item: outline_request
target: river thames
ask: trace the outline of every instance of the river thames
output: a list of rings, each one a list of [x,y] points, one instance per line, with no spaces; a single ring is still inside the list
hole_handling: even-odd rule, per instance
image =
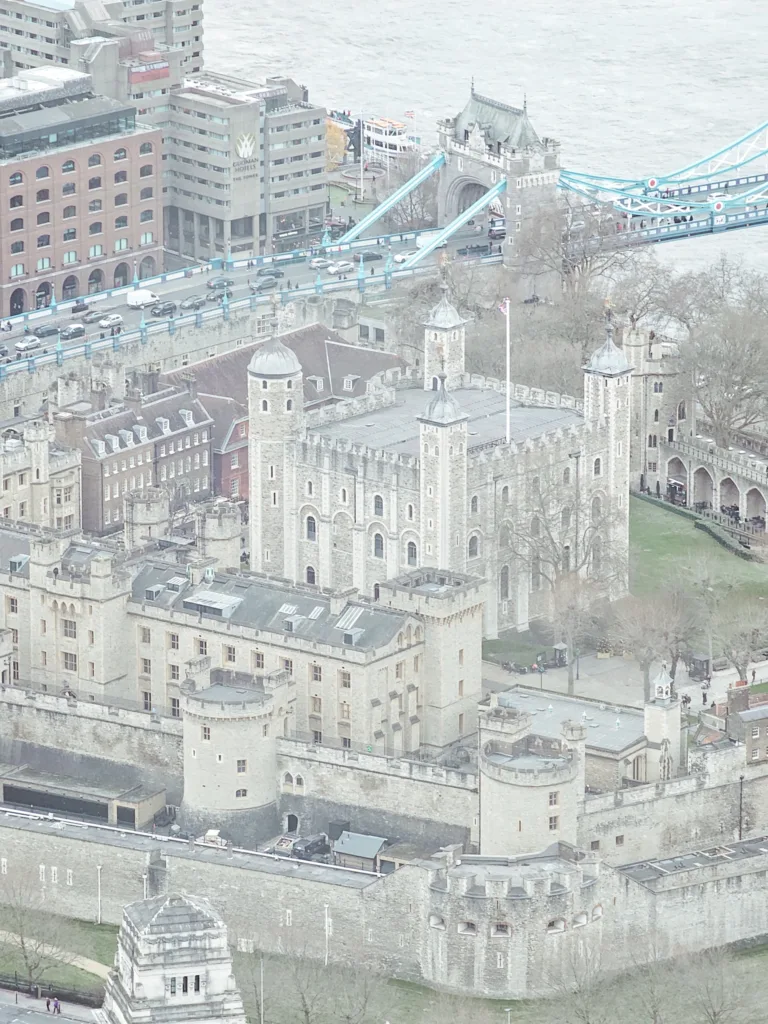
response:
[[[367,0],[335,4],[313,0],[295,0],[288,6],[277,0],[204,0],[206,61],[210,68],[252,78],[284,72],[307,84],[315,102],[403,120],[406,110],[414,111],[413,130],[427,141],[433,137],[435,119],[458,112],[465,104],[474,74],[476,91],[516,106],[527,96],[529,114],[539,132],[562,140],[562,165],[571,169],[641,177],[672,170],[705,156],[767,120],[768,49],[763,44],[763,31],[768,32],[768,10],[762,0],[677,0],[639,0],[630,4],[614,0],[482,0],[478,3],[454,0]],[[768,272],[768,227],[721,237],[663,245],[665,258],[692,265],[711,259],[721,249],[747,258]]]

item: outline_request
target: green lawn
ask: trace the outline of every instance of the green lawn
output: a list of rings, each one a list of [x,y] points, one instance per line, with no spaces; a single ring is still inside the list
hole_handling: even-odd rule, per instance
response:
[[[56,987],[94,994],[103,993],[104,985],[103,979],[76,967],[50,959],[39,982],[43,991],[55,991]],[[3,946],[0,950],[0,974],[11,975],[17,973],[20,981],[24,980],[27,976],[23,960],[18,952]]]
[[[744,560],[731,553],[702,531],[695,529],[692,521],[645,501],[632,497],[630,501],[630,589],[639,594],[655,592],[677,578],[679,571],[699,559],[705,559],[715,574],[722,576],[755,596],[768,594],[768,565]]]

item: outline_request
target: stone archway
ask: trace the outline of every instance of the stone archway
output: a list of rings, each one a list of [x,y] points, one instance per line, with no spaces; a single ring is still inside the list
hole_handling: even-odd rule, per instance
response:
[[[155,276],[156,272],[156,260],[151,256],[144,256],[139,265],[138,271],[140,280],[143,280]]]
[[[705,467],[700,467],[694,472],[693,483],[693,498],[694,504],[699,503],[704,503],[709,506],[713,505],[714,483],[712,476]]]
[[[88,279],[88,294],[94,294],[104,290],[104,274],[102,270],[97,268],[92,271],[91,272]]]
[[[676,456],[668,460],[667,467],[667,480],[687,486],[687,469],[684,463],[679,457]]]
[[[114,271],[114,275],[113,279],[115,288],[125,287],[129,283],[130,277],[130,270],[127,262],[123,262],[118,264]]]
[[[450,221],[470,206],[488,191],[488,186],[475,177],[467,174],[458,176],[448,187],[445,196],[445,204],[444,219],[441,223]]]
[[[746,518],[751,519],[758,518],[764,522],[766,514],[766,499],[762,492],[757,488],[753,487],[746,493]]]
[[[75,298],[79,293],[79,286],[77,277],[74,275],[69,275],[64,281],[62,287],[62,299],[68,299]]]
[[[739,488],[729,476],[720,481],[720,500],[721,510],[724,508],[740,510],[740,500],[741,496]]]
[[[45,308],[50,305],[52,294],[52,289],[50,283],[46,282],[40,282],[37,286],[35,293],[35,308],[40,309]]]
[[[26,294],[24,288],[16,288],[11,294],[9,310],[12,316],[24,312],[26,307]]]

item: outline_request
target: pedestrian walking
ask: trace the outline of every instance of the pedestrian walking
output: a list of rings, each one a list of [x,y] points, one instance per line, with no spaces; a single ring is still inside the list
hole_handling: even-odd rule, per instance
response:
[[[706,689],[702,689],[702,702],[705,707],[707,704],[707,696]]]
[[[61,1006],[58,997],[55,997],[53,1003],[53,1013],[61,1015]]]
[[[51,1000],[49,996],[46,1000],[46,1008],[47,1012],[50,1012],[51,1006]]]
[[[753,685],[756,681],[756,671],[754,668],[752,671],[752,676],[751,681]]]

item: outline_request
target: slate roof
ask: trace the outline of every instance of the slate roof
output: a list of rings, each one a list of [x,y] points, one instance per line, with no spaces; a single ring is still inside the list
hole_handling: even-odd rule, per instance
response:
[[[762,720],[768,718],[768,704],[764,704],[751,709],[739,712],[738,713],[742,721],[749,722]]]
[[[154,936],[187,934],[205,930],[218,930],[223,928],[223,922],[210,905],[204,899],[178,894],[170,894],[139,901],[126,905],[124,909],[124,916],[132,922],[140,933]]]
[[[473,89],[470,99],[464,109],[457,117],[455,123],[455,138],[463,143],[465,131],[471,132],[476,124],[482,130],[488,146],[496,152],[499,142],[515,149],[522,149],[528,147],[540,147],[541,142],[529,119],[525,109],[515,108],[478,94]]]
[[[255,375],[266,377],[276,377],[291,376],[301,371],[301,365],[294,351],[283,343],[278,337],[273,337],[270,341],[256,348],[248,367],[248,372]]]
[[[441,373],[439,388],[430,401],[421,419],[434,423],[446,425],[456,423],[469,418],[463,412],[451,393],[445,389],[445,375]]]
[[[467,322],[450,302],[448,296],[448,286],[443,284],[441,298],[437,305],[431,310],[423,326],[435,329],[450,330]]]
[[[153,605],[182,614],[189,614],[283,635],[291,635],[332,646],[370,650],[385,646],[406,626],[409,614],[374,604],[349,602],[338,615],[331,612],[329,597],[308,587],[293,587],[254,576],[217,573],[212,581],[193,586],[184,578],[172,585],[179,589],[168,589],[168,581],[181,576],[178,565],[147,561],[141,564],[133,580],[132,601],[139,603],[147,601],[147,590],[154,594]]]
[[[115,454],[108,444],[104,454],[100,456],[93,442],[97,440],[104,441],[108,433],[120,438],[119,452],[131,450],[119,433],[121,429],[130,431],[134,441],[133,447],[190,429],[181,415],[180,410],[187,409],[193,413],[194,427],[210,427],[212,423],[211,417],[199,398],[193,398],[189,391],[166,390],[149,396],[142,403],[141,408],[137,410],[128,406],[117,412],[86,422],[84,433],[84,449],[93,457],[108,460]],[[135,426],[145,426],[147,430],[147,442],[139,441]],[[169,419],[169,432],[164,434],[157,421],[158,417]]]
[[[606,337],[603,345],[594,352],[585,367],[586,372],[598,373],[613,376],[628,372],[632,368],[623,350],[617,347],[614,342],[612,325],[608,323],[606,331]]]
[[[388,840],[383,837],[344,831],[333,845],[334,854],[341,854],[374,860]]]
[[[247,445],[248,441],[247,437],[237,437],[233,439],[229,436],[234,423],[246,418],[248,414],[247,406],[243,405],[235,399],[217,395],[205,395],[203,399],[205,406],[213,421],[212,436],[214,451],[221,452],[227,445],[228,440],[233,440],[241,445]]]
[[[336,332],[321,325],[314,325],[281,336],[281,343],[296,354],[303,372],[305,405],[310,406],[352,398],[365,394],[367,381],[384,370],[404,367],[403,361],[394,354],[349,344]],[[248,367],[255,353],[269,342],[261,342],[255,345],[246,346],[195,364],[190,367],[164,374],[161,378],[163,383],[181,386],[185,375],[194,374],[200,395],[229,396],[247,407],[248,395]],[[310,376],[322,378],[322,390],[309,380]],[[351,378],[351,388],[344,389],[345,378]]]

